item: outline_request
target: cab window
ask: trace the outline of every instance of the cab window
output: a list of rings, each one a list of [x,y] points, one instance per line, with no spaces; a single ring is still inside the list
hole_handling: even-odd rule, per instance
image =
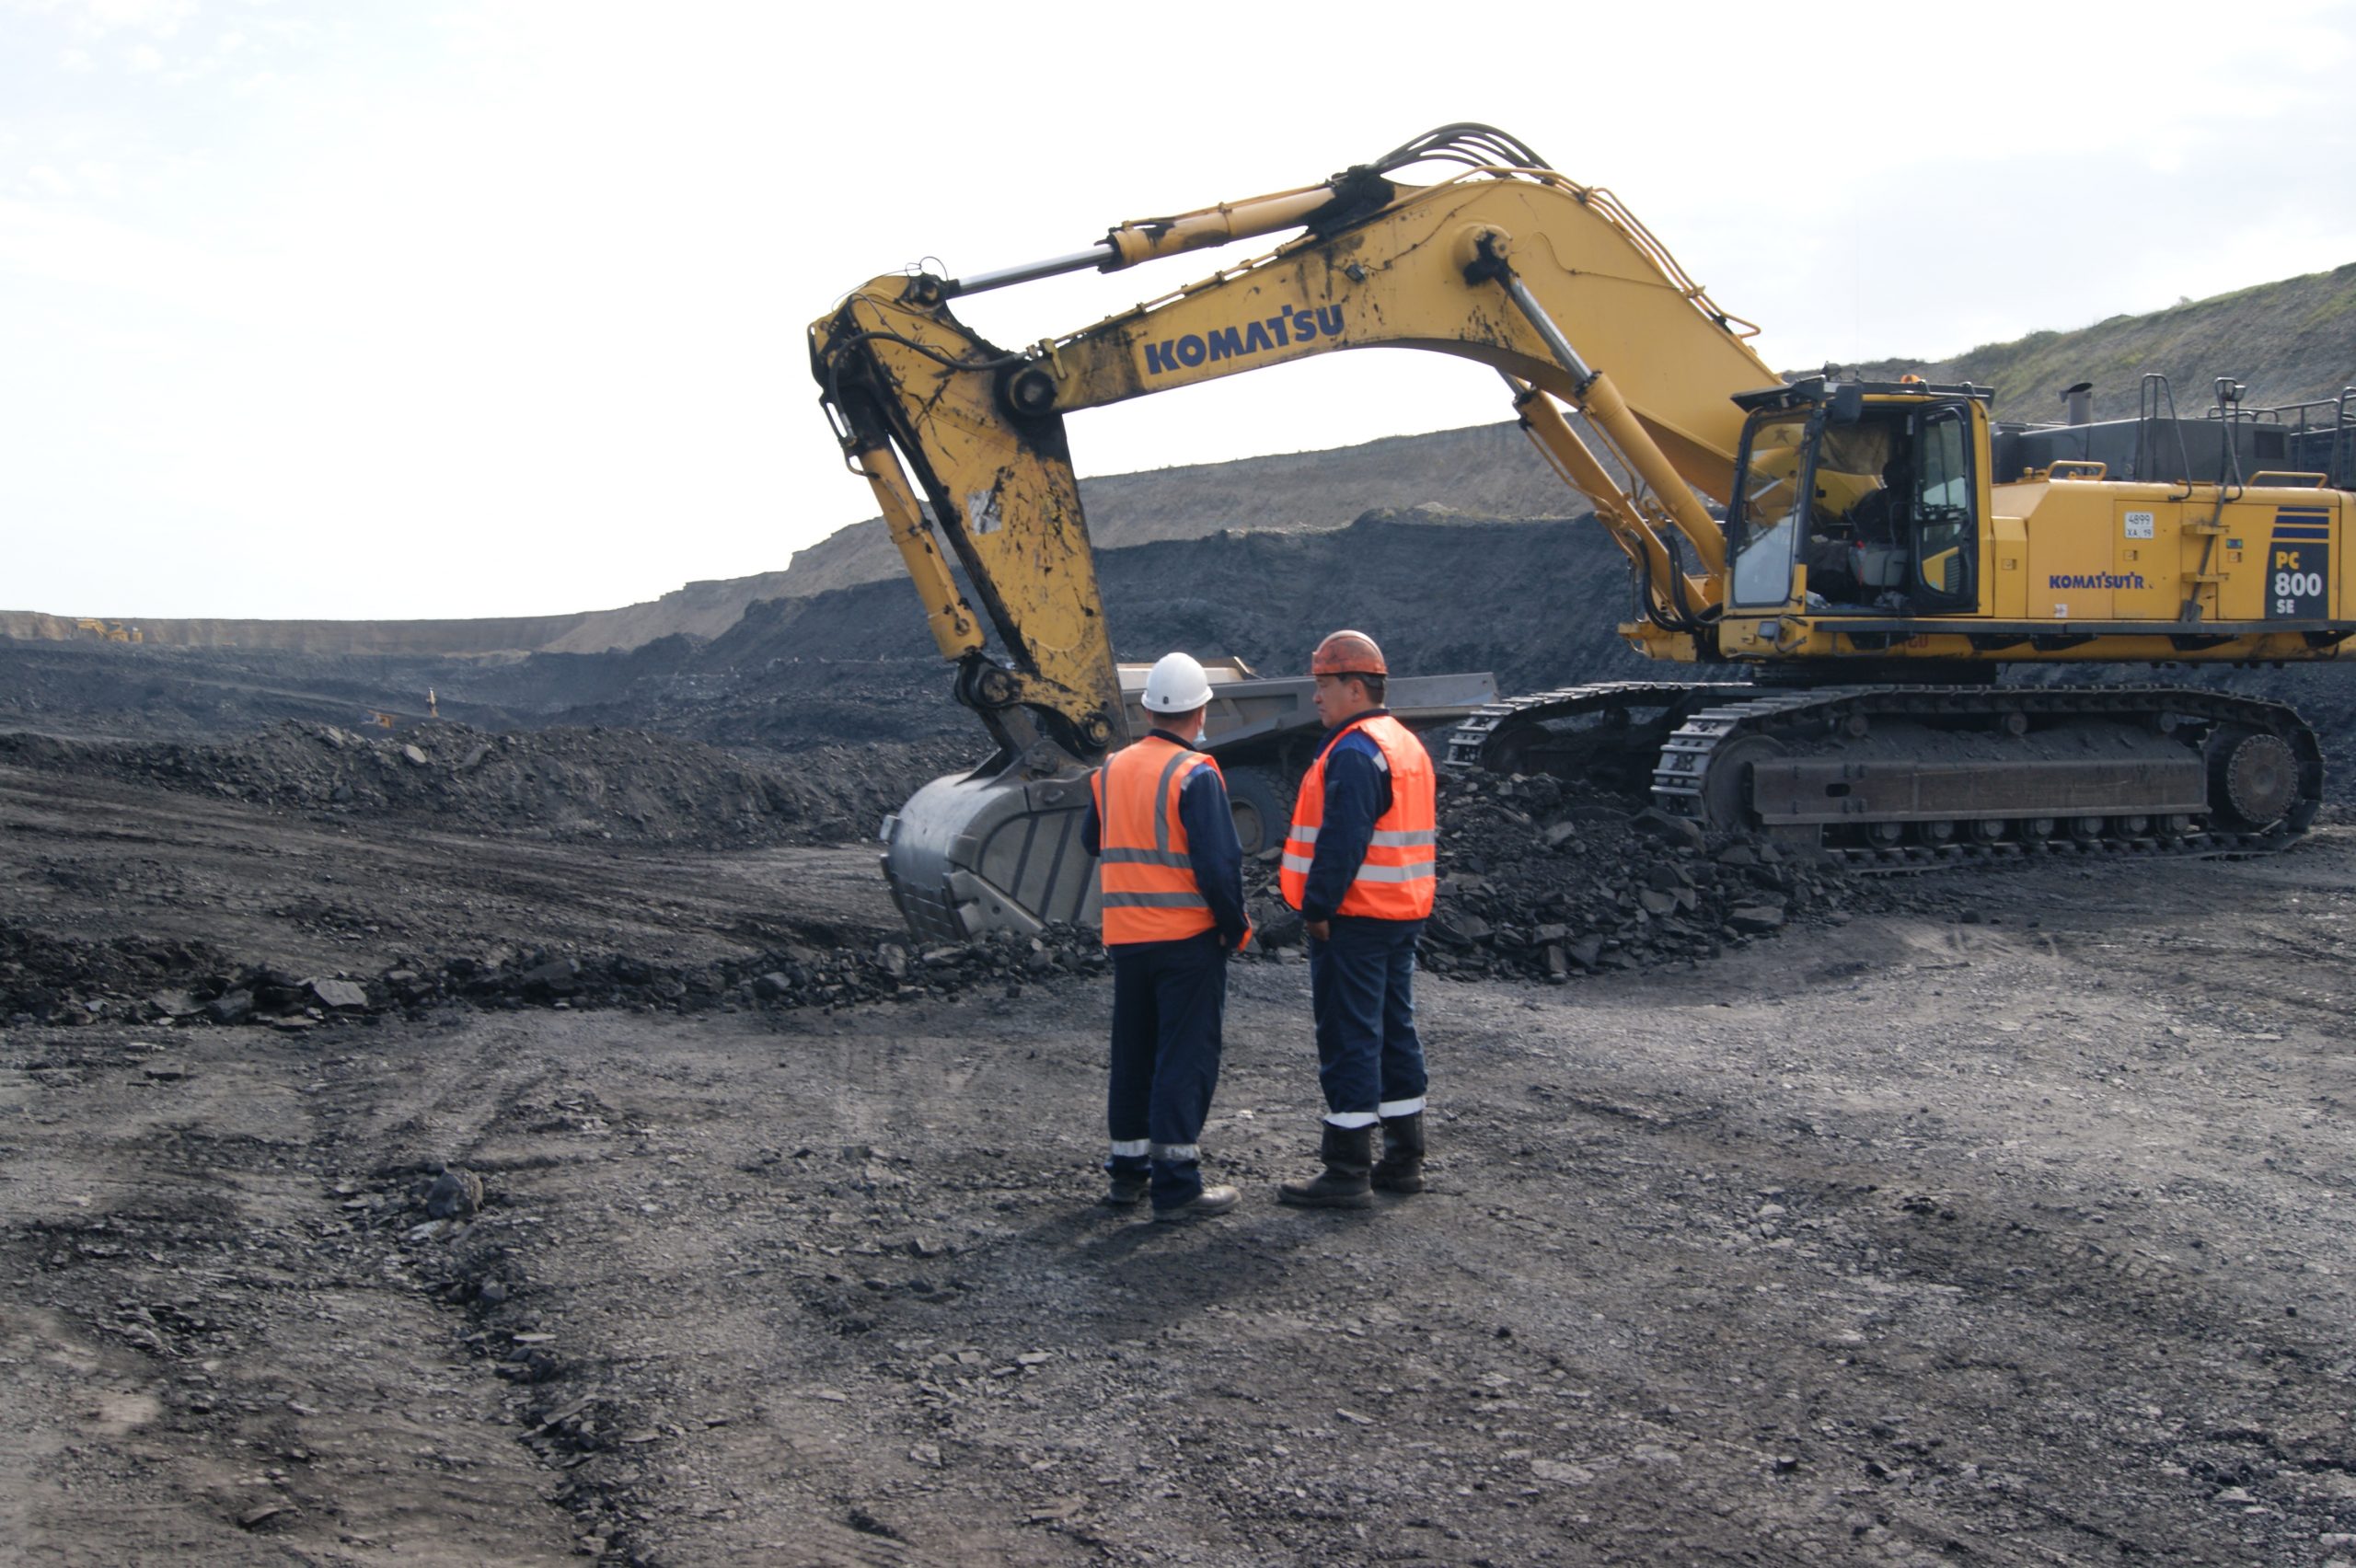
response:
[[[1977,603],[1977,518],[1973,515],[1971,478],[1969,469],[1969,429],[1960,408],[1932,409],[1922,417],[1916,440],[1916,490],[1911,501],[1913,580],[1910,587],[1921,609],[1950,609]]]
[[[1799,503],[1807,476],[1804,471],[1811,421],[1807,412],[1755,415],[1746,430],[1737,488],[1727,519],[1731,561],[1731,597],[1736,605],[1777,606],[1789,600],[1805,510]]]

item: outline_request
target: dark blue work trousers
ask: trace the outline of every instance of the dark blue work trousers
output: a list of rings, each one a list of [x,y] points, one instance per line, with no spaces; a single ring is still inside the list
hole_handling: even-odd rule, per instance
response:
[[[1113,948],[1114,994],[1108,1093],[1108,1128],[1114,1149],[1106,1168],[1113,1172],[1151,1172],[1150,1197],[1156,1209],[1183,1205],[1202,1192],[1198,1141],[1214,1095],[1220,1064],[1228,952],[1214,931],[1186,940]]]
[[[1329,940],[1308,940],[1315,1032],[1328,1122],[1345,1127],[1370,1124],[1379,1114],[1400,1115],[1421,1109],[1427,1084],[1425,1060],[1414,1020],[1413,983],[1415,948],[1424,922],[1337,916],[1331,919]]]

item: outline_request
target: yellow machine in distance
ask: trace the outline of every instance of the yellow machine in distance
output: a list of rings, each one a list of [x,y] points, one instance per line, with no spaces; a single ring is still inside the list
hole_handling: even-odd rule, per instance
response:
[[[1632,560],[1637,592],[1621,632],[1646,657],[1687,666],[1679,683],[1610,683],[1491,704],[1456,732],[1452,765],[1576,769],[1594,765],[1600,735],[1648,749],[1656,802],[1710,828],[1765,831],[1871,863],[2066,849],[2210,851],[2268,848],[2304,829],[2320,801],[2321,759],[2311,730],[2283,705],[2202,691],[1996,685],[1999,668],[2020,663],[2300,661],[2335,658],[2356,625],[2337,559],[2352,499],[2329,474],[2356,424],[2343,398],[2321,463],[2260,466],[2281,445],[2223,389],[2214,420],[2177,420],[2147,377],[2144,417],[2103,426],[1999,425],[1983,387],[1779,378],[1749,345],[1756,329],[1720,308],[1608,190],[1571,181],[1502,132],[1459,124],[1309,188],[1117,226],[1088,249],[991,274],[878,277],[811,328],[812,365],[850,465],[871,483],[966,701],[1000,744],[984,769],[927,788],[896,820],[886,869],[905,907],[1023,914],[1072,908],[1064,861],[1079,777],[1123,735],[1114,663],[1063,423],[1070,412],[1327,352],[1387,345],[1454,354],[1496,369],[1526,432]],[[962,295],[1080,270],[1106,271],[1284,229],[1300,232],[1276,248],[1069,335],[1009,352],[964,329],[950,307]],[[1392,176],[1432,162],[1461,166],[1437,184],[1406,185]],[[981,605],[962,594],[940,549],[947,541]],[[1017,831],[1033,855],[981,859]]]

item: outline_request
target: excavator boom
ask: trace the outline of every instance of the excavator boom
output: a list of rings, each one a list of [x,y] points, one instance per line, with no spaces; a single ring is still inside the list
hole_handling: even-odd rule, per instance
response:
[[[941,651],[975,671],[961,690],[999,730],[1011,709],[1028,708],[1060,744],[1091,757],[1118,732],[1104,727],[1109,659],[1063,421],[1067,413],[1345,349],[1401,346],[1449,353],[1496,367],[1542,450],[1588,498],[1645,576],[1653,600],[1682,628],[1655,628],[1657,657],[1692,659],[1692,625],[1722,597],[1723,536],[1699,496],[1728,502],[1743,416],[1729,398],[1777,380],[1748,345],[1749,325],[1723,313],[1611,195],[1537,167],[1479,166],[1435,186],[1395,185],[1386,159],[1305,190],[1118,227],[1094,250],[960,281],[895,274],[872,280],[812,329],[812,361],[852,465],[868,477],[927,605]],[[1279,248],[1027,352],[1009,352],[979,338],[951,314],[955,296],[1087,266],[1107,271],[1281,226],[1306,228]],[[917,503],[919,490],[999,637],[1007,658],[988,659],[979,618],[958,594]],[[1600,459],[1563,414],[1584,413]],[[1434,156],[1430,138],[1392,156]]]

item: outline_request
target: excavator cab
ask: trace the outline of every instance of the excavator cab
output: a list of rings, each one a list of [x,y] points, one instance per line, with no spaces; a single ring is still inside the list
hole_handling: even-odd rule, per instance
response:
[[[1727,520],[1732,604],[1737,609],[1792,609],[1816,615],[1943,615],[1977,609],[1983,490],[1974,468],[1976,424],[1985,426],[1984,392],[1920,384],[1831,384],[1819,378],[1735,399],[1748,409],[1733,499]]]

